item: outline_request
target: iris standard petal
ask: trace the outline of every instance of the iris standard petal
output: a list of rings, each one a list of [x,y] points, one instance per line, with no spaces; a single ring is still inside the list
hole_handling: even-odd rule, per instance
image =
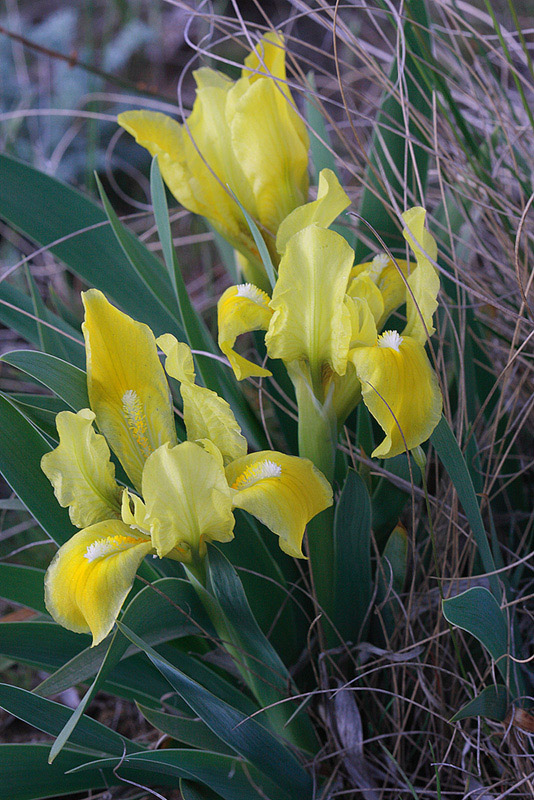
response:
[[[315,391],[319,399],[324,374],[332,370],[341,376],[345,373],[351,334],[350,316],[344,301],[349,274],[353,263],[354,252],[343,237],[333,231],[312,225],[295,234],[289,241],[279,267],[279,273],[270,305],[274,312],[266,338],[266,344],[270,358],[282,358],[286,362],[302,360],[309,364]]]
[[[417,447],[428,439],[441,417],[442,399],[437,377],[431,366],[423,346],[417,340],[393,331],[386,331],[378,339],[378,343],[372,347],[356,347],[350,354],[362,386],[362,396],[369,410],[385,432],[386,437],[371,455],[375,457],[388,458]]]
[[[268,295],[257,287],[251,284],[240,284],[242,285],[229,287],[220,298],[218,304],[218,343],[221,350],[227,357],[238,381],[251,376],[266,377],[271,375],[270,371],[254,363],[235,352],[234,345],[238,336],[257,330],[267,330],[269,326],[273,312],[269,306],[270,299]]]
[[[334,172],[328,169],[324,169],[320,171],[317,199],[295,209],[282,221],[278,229],[276,240],[277,251],[282,255],[290,238],[305,227],[314,224],[327,229],[340,214],[344,210],[349,206],[351,201],[339,182]]]
[[[230,541],[233,537],[234,519],[232,513],[231,492],[226,481],[224,473],[217,459],[199,445],[192,442],[184,442],[174,447],[165,445],[152,454],[146,462],[143,474],[143,494],[153,543],[159,556],[164,557],[175,547],[184,552],[184,561],[190,561],[204,555],[207,541]]]
[[[202,68],[194,72],[197,89],[193,110],[187,121],[183,142],[185,159],[192,177],[192,190],[202,211],[226,238],[238,240],[243,233],[251,241],[251,235],[241,210],[227,190],[227,184],[252,216],[257,215],[254,196],[239,159],[234,152],[227,111],[229,95],[235,84],[220,72],[207,68]],[[251,248],[247,242],[247,251]]]
[[[368,273],[362,273],[351,280],[348,287],[347,294],[352,298],[366,302],[373,316],[376,325],[384,314],[384,301],[381,292]]]
[[[251,188],[254,197],[257,221],[274,237],[281,222],[292,210],[306,202],[308,190],[308,154],[309,144],[303,123],[283,93],[271,78],[261,77],[253,82],[246,78],[240,79],[228,94],[227,115],[233,151]]]
[[[383,311],[381,317],[376,320],[379,331],[391,314],[394,311],[406,302],[407,291],[408,261],[396,258],[395,262],[385,253],[379,253],[372,261],[359,264],[353,268],[349,282],[349,294],[353,294],[350,287],[358,276],[367,275],[373,282],[381,294],[383,305]]]
[[[332,504],[332,491],[329,483],[318,469],[307,459],[287,455],[273,451],[261,451],[236,460],[225,469],[228,482],[234,491],[233,505],[245,510],[258,519],[280,538],[280,548],[290,555],[302,558],[302,541],[307,523],[317,514]]]
[[[415,254],[417,265],[408,277],[408,281],[413,297],[407,292],[407,325],[404,331],[404,335],[414,337],[421,345],[425,344],[427,337],[431,336],[435,329],[433,325],[433,315],[437,307],[437,297],[440,286],[439,276],[433,262],[437,257],[437,245],[435,240],[425,227],[426,212],[424,208],[416,207],[409,210],[402,215],[406,226],[402,234]]]
[[[145,556],[153,550],[151,541],[145,537],[133,535],[129,527],[119,520],[110,520],[97,523],[77,533],[58,550],[47,571],[45,578],[45,601],[47,609],[56,622],[68,629],[77,632],[91,632],[93,636],[93,647],[103,640],[111,630],[133,583],[137,569]]]
[[[242,77],[247,77],[251,83],[266,75],[272,76],[280,80],[281,88],[288,92],[288,87],[282,83],[286,80],[285,50],[284,45],[284,37],[278,32],[272,31],[267,33],[263,36],[258,44],[249,55],[245,58],[242,70]]]
[[[82,528],[100,521],[120,517],[120,500],[121,490],[115,480],[115,468],[110,459],[110,451],[103,436],[95,432],[93,425],[95,414],[89,409],[83,409],[76,413],[66,411],[60,412],[56,417],[56,425],[59,436],[59,446],[49,453],[44,455],[41,461],[41,468],[54,487],[54,493],[60,505],[69,508],[69,516],[75,526]]]
[[[140,488],[143,465],[149,454],[166,442],[175,443],[177,439],[167,381],[157,353],[155,338],[149,327],[134,320],[111,305],[100,291],[92,289],[82,294],[85,310],[85,321],[82,326],[86,344],[88,390],[91,406],[96,415],[97,424],[121,462],[136,487]]]
[[[187,344],[180,342],[171,334],[166,334],[157,340],[159,346],[167,356],[165,366],[167,374],[181,382],[180,389],[183,401],[184,420],[188,440],[193,441],[208,439],[214,443],[222,455],[225,464],[247,453],[247,444],[228,402],[209,389],[196,385],[193,359],[191,351]]]
[[[184,133],[183,128],[176,120],[163,113],[144,110],[132,110],[119,114],[117,120],[120,126],[133,136],[138,144],[148,150],[152,156],[158,155],[158,163],[162,177],[173,195],[184,207],[193,212],[200,214],[204,213],[204,208],[197,199],[192,190],[191,173],[185,158],[183,140]]]

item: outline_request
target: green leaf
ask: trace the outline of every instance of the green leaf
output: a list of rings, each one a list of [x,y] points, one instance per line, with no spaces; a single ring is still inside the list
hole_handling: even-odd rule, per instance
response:
[[[119,220],[96,172],[95,179],[104,208],[114,234],[130,264],[132,269],[142,282],[144,296],[151,295],[160,306],[160,315],[164,310],[173,321],[171,331],[182,338],[183,332],[177,325],[175,318],[177,309],[175,303],[170,299],[172,295],[171,288],[162,265],[159,261],[138,238],[131,233]]]
[[[162,631],[166,640],[210,628],[210,623],[192,588],[182,579],[164,578],[152,586],[146,587],[134,597],[124,613],[123,618],[145,633],[149,631],[153,637],[157,630],[161,638]],[[103,659],[93,682],[76,709],[72,714],[59,734],[50,752],[50,761],[53,761],[69,739],[89,702],[94,696],[109,673],[116,668],[129,646],[128,640],[116,631],[108,645]],[[194,623],[192,613],[202,621]]]
[[[59,703],[38,696],[27,690],[7,684],[0,684],[0,707],[9,713],[38,729],[50,735],[57,735],[67,720],[71,713],[70,709]],[[133,752],[144,750],[144,747],[131,741],[89,717],[83,717],[76,731],[72,737],[72,743],[78,746],[101,754],[121,756],[124,751]]]
[[[354,470],[349,469],[343,489],[336,508],[334,522],[335,566],[335,586],[334,622],[343,639],[356,644],[365,638],[373,589],[371,569],[371,501],[364,481]]]
[[[416,195],[407,194],[407,206],[421,202],[414,173],[419,173],[423,194],[426,184],[428,165],[428,151],[420,145],[426,143],[425,137],[416,121],[417,117],[431,118],[432,108],[431,91],[420,78],[418,62],[425,59],[425,51],[431,51],[430,24],[425,0],[407,0],[404,6],[406,14],[403,29],[406,51],[402,66],[402,76],[405,90],[403,98],[399,98],[399,61],[395,58],[391,68],[386,89],[375,121],[373,137],[370,148],[370,164],[364,179],[364,188],[359,209],[360,217],[369,222],[389,247],[403,246],[403,241],[395,214],[387,208],[390,193],[402,199],[406,188]],[[361,238],[357,241],[355,256],[356,263],[362,260],[369,247]],[[413,151],[407,148],[407,135],[412,139]],[[368,239],[371,233],[363,225],[362,231]],[[416,159],[413,163],[411,151]],[[406,131],[406,117],[409,121]]]
[[[458,595],[443,601],[443,612],[446,619],[452,624],[468,632],[476,638],[490,654],[501,674],[506,682],[510,681],[513,686],[513,695],[518,694],[514,676],[515,666],[507,657],[509,650],[509,635],[506,617],[493,595],[485,587],[474,587]]]
[[[179,783],[180,792],[183,800],[220,800],[220,796],[207,787],[197,784],[182,778]]]
[[[316,91],[315,78],[313,72],[309,72],[307,76],[307,80],[310,85],[311,91],[306,93],[305,102],[305,112],[308,128],[311,134],[310,139],[311,161],[312,161],[316,183],[318,180],[321,170],[326,168],[338,175],[335,157],[332,147],[324,116],[319,107],[319,100],[314,96],[318,93]]]
[[[191,585],[185,579],[171,578],[162,578],[141,590],[130,602],[124,611],[123,620],[143,634],[150,643],[154,645],[180,637],[198,633],[204,630],[213,631],[212,626]],[[45,679],[35,691],[42,695],[56,694],[91,677],[96,673],[109,646],[109,639],[94,647],[88,647],[62,666],[57,672]],[[131,644],[123,637],[114,645],[123,651],[123,657]]]
[[[499,685],[487,687],[475,698],[464,706],[451,718],[450,722],[455,722],[467,718],[479,716],[498,721],[504,721],[506,717],[510,702],[509,693],[505,686]]]
[[[125,243],[135,249],[142,263],[142,276],[133,268],[115,237],[105,214],[99,206],[76,190],[22,162],[0,153],[0,216],[16,230],[40,245],[52,245],[49,250],[70,269],[88,283],[98,288],[133,317],[150,325],[157,335],[170,331],[180,336],[180,329],[173,314],[166,307],[165,300],[172,296],[172,290],[162,265],[130,232],[123,228]],[[43,198],[46,198],[46,213],[43,213]]]
[[[259,627],[252,613],[241,582],[234,568],[225,556],[214,546],[209,546],[208,563],[209,589],[216,599],[218,606],[224,617],[225,626],[236,654],[235,658],[246,675],[247,683],[254,688],[254,693],[261,706],[273,706],[264,710],[264,715],[272,724],[273,728],[294,743],[310,752],[316,750],[317,744],[310,724],[306,715],[299,715],[288,725],[288,721],[295,711],[295,703],[279,702],[287,697],[292,688],[296,691],[292,678],[280,657]]]
[[[7,482],[37,521],[50,537],[60,545],[70,538],[76,530],[70,522],[67,510],[60,507],[56,500],[50,483],[40,468],[41,457],[51,449],[44,438],[24,417],[6,397],[0,395],[0,471]]]
[[[25,267],[27,280],[29,285],[38,330],[40,349],[46,352],[64,358],[66,353],[62,337],[48,325],[43,324],[46,320],[46,308],[31,272],[26,263]]]
[[[213,733],[203,721],[197,718],[166,713],[138,704],[139,710],[152,726],[176,740],[198,749],[221,753],[227,755],[233,755],[233,751],[225,745],[223,741]]]
[[[90,407],[87,391],[87,379],[86,372],[57,357],[36,351],[26,350],[16,350],[2,354],[1,360],[21,370],[50,389],[55,394],[62,399],[75,411]]]
[[[398,600],[393,596],[385,602],[388,592],[392,591],[397,595],[401,593],[405,582],[407,565],[408,543],[406,531],[399,525],[394,528],[388,539],[377,570],[377,592],[376,597],[380,619],[375,626],[375,636],[386,644],[388,638],[392,636],[396,627],[399,610]],[[386,634],[384,638],[384,630]]]
[[[59,626],[54,622],[32,621],[30,622],[12,622],[0,623],[0,654],[18,661],[49,671],[55,669],[71,658],[84,647],[89,645],[90,639],[86,634],[76,634]]]
[[[382,557],[385,573],[391,581],[393,590],[398,594],[402,593],[406,579],[408,548],[408,539],[406,531],[400,524],[392,532],[387,541]]]
[[[44,399],[51,400],[61,403],[61,407],[53,410],[44,407],[43,403],[38,400],[36,395],[29,395],[11,394],[9,397],[10,401],[17,410],[51,442],[57,441],[57,431],[55,422],[57,414],[60,410],[66,410],[68,407],[61,401],[56,398],[48,397]]]
[[[5,599],[46,614],[47,612],[44,602],[44,570],[35,567],[4,563],[0,563],[0,596]]]
[[[64,795],[72,796],[78,793],[107,788],[120,782],[110,769],[101,771],[99,767],[92,768],[86,773],[71,774],[67,772],[87,762],[87,755],[72,751],[65,751],[53,766],[47,764],[49,744],[0,744],[0,800],[37,800],[41,798],[54,798]]]
[[[372,511],[373,529],[379,550],[383,549],[392,530],[397,523],[411,495],[409,491],[396,486],[388,476],[382,475],[379,480],[372,496]],[[410,484],[413,479],[414,486],[419,486],[421,482],[421,472],[410,455],[410,462],[405,453],[382,462],[383,467],[394,476],[400,478]]]
[[[435,429],[430,440],[441,462],[447,471],[456,491],[472,530],[473,534],[484,569],[489,575],[491,591],[498,602],[501,596],[501,592],[497,575],[493,574],[496,568],[487,537],[481,515],[471,476],[457,441],[446,419],[442,416],[441,421]]]
[[[241,509],[234,509],[234,515],[236,519],[235,538],[224,546],[224,554],[237,570],[254,617],[275,648],[287,664],[294,663],[300,654],[300,633],[305,637],[309,622],[299,606],[304,598],[298,597],[298,603],[293,595],[293,582],[298,579],[298,572],[292,559],[288,559],[279,547],[277,538],[270,531]]]
[[[85,360],[82,337],[80,331],[72,327],[48,309],[43,310],[43,318],[39,325],[35,317],[34,307],[30,298],[5,281],[0,281],[0,321],[7,327],[19,333],[21,337],[37,346],[41,345],[39,331],[46,323],[56,329],[57,334],[61,337],[64,347],[70,361],[79,366],[83,366]]]
[[[209,352],[217,352],[214,343],[201,318],[192,305],[177,258],[172,238],[165,189],[159,168],[157,156],[154,156],[151,166],[150,181],[154,214],[165,262],[173,289],[182,325],[191,349],[207,350]]]
[[[226,743],[284,790],[304,798],[311,797],[312,781],[289,750],[285,747],[265,728],[253,718],[243,714],[205,689],[198,683],[175,668],[125,626],[118,622],[119,627],[130,640],[143,650],[182,698],[203,720],[218,737],[223,739]]]
[[[295,800],[296,795],[291,795],[281,790],[271,781],[263,776],[251,765],[247,764],[236,758],[213,753],[181,749],[165,749],[139,754],[128,755],[123,759],[105,759],[89,763],[75,768],[75,774],[83,770],[96,768],[115,769],[118,775],[140,783],[176,787],[177,778],[185,778],[205,784],[226,800],[267,800]],[[299,794],[298,798],[307,799]]]

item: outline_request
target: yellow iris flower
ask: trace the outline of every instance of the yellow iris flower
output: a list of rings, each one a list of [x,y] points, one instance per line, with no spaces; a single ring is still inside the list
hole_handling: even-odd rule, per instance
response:
[[[433,264],[437,255],[436,242],[425,227],[425,210],[419,206],[404,213],[404,236],[415,255],[415,266],[403,260],[395,263],[383,253],[370,262],[353,267],[354,253],[344,238],[328,228],[344,203],[335,182],[330,174],[328,188],[323,184],[323,210],[319,216],[313,202],[295,210],[284,224],[288,232],[283,238],[284,249],[272,298],[250,284],[229,288],[220,299],[218,307],[219,345],[230,361],[238,380],[253,375],[265,375],[267,371],[235,352],[234,345],[238,335],[251,330],[264,329],[268,356],[284,360],[295,387],[299,406],[310,395],[318,407],[334,415],[340,426],[361,397],[385,433],[385,439],[374,451],[373,456],[390,457],[418,446],[428,438],[440,419],[442,400],[437,378],[425,352],[425,343],[434,330],[432,320],[437,304],[439,277]],[[406,302],[407,322],[402,334],[392,331],[379,332],[393,311]]]
[[[202,68],[194,72],[197,88],[192,113],[183,125],[165,114],[141,110],[124,112],[118,116],[118,123],[153,155],[157,155],[163,179],[179,203],[191,211],[207,218],[213,226],[241,255],[240,263],[248,280],[253,280],[264,289],[269,286],[257,249],[243,214],[227,187],[259,225],[273,260],[277,259],[275,239],[279,225],[291,211],[306,201],[308,190],[308,160],[309,140],[305,125],[297,113],[286,80],[284,38],[275,32],[265,34],[256,48],[245,60],[241,78],[234,82],[217,70]]]
[[[86,344],[88,391],[92,408],[75,413],[64,411],[57,415],[59,446],[43,457],[41,466],[54,488],[59,504],[68,508],[72,522],[81,530],[59,549],[45,576],[45,598],[48,611],[59,624],[76,632],[92,632],[94,646],[108,635],[132,586],[137,569],[146,555],[164,556],[193,565],[205,555],[207,542],[232,540],[234,525],[233,507],[244,508],[279,536],[283,551],[302,557],[301,544],[307,522],[332,502],[332,491],[326,479],[306,460],[271,451],[247,455],[247,445],[228,403],[213,392],[196,384],[191,349],[168,334],[156,341],[151,330],[114,308],[99,291],[90,290],[83,295],[85,318],[83,328]],[[168,384],[157,351],[158,342],[166,356],[166,372],[180,381],[188,440],[178,444]],[[132,489],[117,484],[108,441],[131,481]]]

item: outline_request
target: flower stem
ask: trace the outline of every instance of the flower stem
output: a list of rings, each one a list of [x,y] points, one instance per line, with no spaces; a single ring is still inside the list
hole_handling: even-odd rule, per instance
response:
[[[310,459],[331,484],[333,480],[337,438],[337,419],[329,401],[323,404],[318,401],[309,384],[302,378],[295,381],[295,385],[299,414],[298,423],[299,455]],[[307,532],[310,563],[318,606],[328,615],[333,611],[333,579],[334,557],[333,524],[334,517],[333,508],[327,508],[308,523]]]

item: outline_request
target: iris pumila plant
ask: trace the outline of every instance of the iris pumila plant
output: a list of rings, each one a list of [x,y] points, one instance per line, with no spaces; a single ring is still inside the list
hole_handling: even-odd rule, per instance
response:
[[[60,445],[42,458],[42,468],[53,485],[59,504],[69,508],[70,519],[81,530],[59,549],[46,574],[45,595],[47,609],[57,622],[72,631],[92,633],[94,646],[108,635],[132,586],[137,569],[148,554],[180,561],[195,582],[204,583],[204,558],[208,541],[226,542],[233,538],[233,508],[243,508],[279,536],[280,546],[288,554],[301,558],[304,529],[311,518],[332,503],[331,486],[309,460],[272,451],[247,454],[247,445],[228,403],[210,390],[196,384],[191,349],[168,333],[156,340],[149,327],[130,318],[110,304],[101,292],[91,289],[83,294],[88,391],[91,408],[74,413],[64,410],[56,416]],[[166,372],[180,382],[187,441],[178,442],[168,383],[158,356],[158,344],[166,356]],[[124,484],[117,483],[110,447],[125,471]]]
[[[264,290],[269,288],[269,283],[248,224],[232,193],[258,225],[275,264],[278,260],[275,239],[280,223],[296,208],[306,202],[308,194],[308,161],[309,139],[306,127],[296,110],[286,79],[284,38],[275,32],[265,35],[254,51],[246,57],[241,78],[234,82],[221,72],[210,68],[201,68],[193,73],[198,87],[192,112],[183,125],[165,114],[143,110],[128,111],[118,115],[119,124],[153,155],[157,155],[162,176],[174,197],[187,209],[208,219],[214,228],[236,249],[245,277]]]

